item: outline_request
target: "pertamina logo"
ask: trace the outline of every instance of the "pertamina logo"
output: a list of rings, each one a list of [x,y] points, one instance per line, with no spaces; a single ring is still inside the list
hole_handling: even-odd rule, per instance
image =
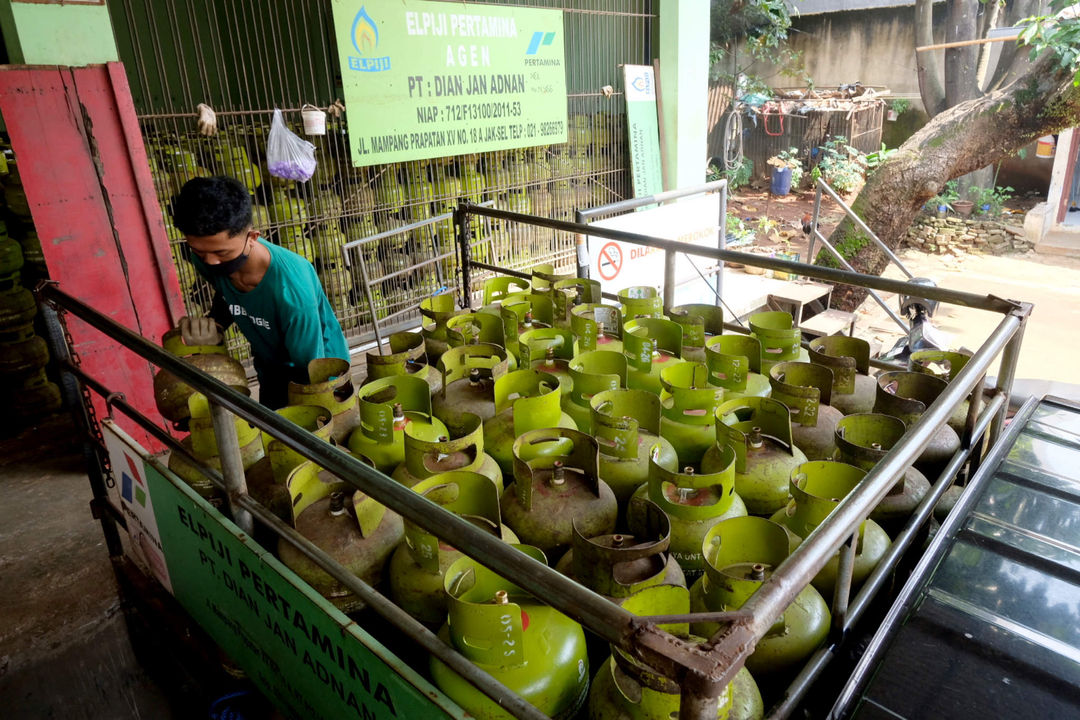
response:
[[[374,21],[367,13],[363,5],[354,18],[351,31],[352,43],[359,56],[348,56],[348,63],[349,69],[362,72],[379,72],[390,70],[391,66],[390,56],[372,57],[379,45],[379,36],[378,29]]]
[[[146,507],[147,492],[146,494],[145,483],[137,469],[135,462],[125,452],[124,456],[127,461],[129,469],[131,474],[125,471],[121,471],[121,493],[124,499],[130,503],[137,503],[142,507]]]
[[[554,31],[549,32],[535,31],[532,36],[527,50],[526,55],[537,55],[541,46],[547,47],[552,45],[556,34]]]

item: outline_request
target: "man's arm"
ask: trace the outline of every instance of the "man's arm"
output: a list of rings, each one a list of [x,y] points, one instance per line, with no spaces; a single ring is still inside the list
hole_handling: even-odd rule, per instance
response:
[[[222,294],[215,289],[210,310],[207,316],[214,320],[220,327],[223,331],[230,327],[233,323],[233,317]]]

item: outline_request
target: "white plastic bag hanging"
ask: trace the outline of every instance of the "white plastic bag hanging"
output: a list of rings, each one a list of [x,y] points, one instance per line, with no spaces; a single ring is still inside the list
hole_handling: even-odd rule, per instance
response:
[[[314,156],[315,146],[289,130],[284,123],[280,109],[275,109],[267,146],[267,166],[270,174],[283,179],[305,182],[313,176],[317,162]]]

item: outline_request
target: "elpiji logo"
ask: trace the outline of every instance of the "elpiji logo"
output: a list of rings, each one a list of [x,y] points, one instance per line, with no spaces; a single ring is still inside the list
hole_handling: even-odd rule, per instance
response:
[[[541,46],[549,46],[553,43],[556,33],[553,31],[549,32],[535,31],[532,36],[526,54],[531,55],[537,54]]]
[[[351,70],[363,72],[378,72],[389,70],[391,66],[390,56],[372,57],[367,57],[375,52],[378,47],[379,41],[378,29],[374,21],[367,13],[363,5],[356,15],[351,30],[352,43],[359,56],[349,56],[348,65]]]
[[[140,474],[134,461],[125,452],[125,458],[127,461],[130,474],[125,471],[121,471],[121,492],[124,499],[130,503],[137,502],[142,508],[146,506],[147,493],[145,487],[145,483]]]

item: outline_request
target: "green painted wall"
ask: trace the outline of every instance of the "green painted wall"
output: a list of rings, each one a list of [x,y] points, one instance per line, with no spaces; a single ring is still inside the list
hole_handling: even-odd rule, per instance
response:
[[[707,158],[707,91],[710,3],[706,0],[659,0],[659,32],[660,88],[662,107],[661,139],[665,157],[665,190],[671,190],[700,184],[705,181]]]
[[[80,66],[119,60],[108,9],[103,5],[55,4],[27,3],[0,0],[0,21],[11,64]]]

